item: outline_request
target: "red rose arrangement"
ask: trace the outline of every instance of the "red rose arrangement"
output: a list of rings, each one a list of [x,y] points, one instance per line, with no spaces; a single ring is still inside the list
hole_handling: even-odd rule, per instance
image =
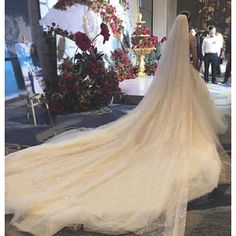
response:
[[[145,68],[144,73],[148,75],[149,76],[154,75],[156,71],[158,66],[156,62],[154,61],[149,60],[151,61],[146,61],[144,67]]]
[[[51,97],[49,104],[52,111],[56,113],[61,112],[77,112],[86,111],[107,105],[113,96],[120,96],[121,94],[117,73],[114,71],[106,69],[103,59],[103,53],[98,52],[97,48],[93,45],[94,39],[100,35],[102,35],[104,39],[104,43],[109,40],[109,31],[106,25],[102,22],[101,27],[101,32],[92,40],[89,39],[87,35],[81,32],[75,33],[72,38],[78,47],[82,52],[77,52],[77,49],[73,59],[66,59],[59,67],[59,77],[56,91],[54,93]]]
[[[137,26],[133,34],[132,35],[132,40],[131,38],[132,44],[132,48],[154,48],[157,46],[158,42],[158,38],[154,36],[150,36],[151,32],[149,28],[147,26],[143,25],[138,25],[140,26]]]
[[[138,25],[140,26],[136,27],[134,34],[135,35],[146,35],[150,36],[151,32],[149,28],[147,26],[143,25]]]
[[[125,80],[126,79],[134,79],[137,75],[138,70],[137,72],[133,67],[129,59],[127,54],[123,51],[125,50],[118,49],[113,51],[111,57],[112,59],[115,63],[115,71],[117,72],[118,76],[118,80],[121,81]]]

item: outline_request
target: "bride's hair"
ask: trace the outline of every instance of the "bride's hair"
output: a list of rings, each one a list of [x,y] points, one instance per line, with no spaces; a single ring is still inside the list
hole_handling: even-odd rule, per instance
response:
[[[190,19],[190,12],[188,11],[182,11],[181,10],[180,15],[185,15],[187,18],[189,23]]]

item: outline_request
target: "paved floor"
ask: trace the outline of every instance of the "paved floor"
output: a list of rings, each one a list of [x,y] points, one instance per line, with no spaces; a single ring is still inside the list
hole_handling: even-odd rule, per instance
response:
[[[23,97],[6,102],[5,114],[6,116],[6,130],[5,134],[6,138],[6,153],[17,151],[19,149],[39,144],[56,134],[72,128],[93,128],[115,120],[127,113],[135,107],[135,105],[128,105],[120,104],[107,107],[98,111],[79,114],[70,114],[57,116],[55,124],[54,126],[44,124],[36,126],[34,126],[31,120],[27,120],[26,115],[26,98]],[[231,138],[231,114],[229,96],[229,92],[221,88],[213,85],[209,87],[213,96],[218,103],[219,110],[222,110],[229,123],[229,129],[226,135],[221,137],[221,142],[230,156],[222,161],[228,168],[222,177],[219,186],[211,193],[189,203],[187,217],[186,236],[226,236],[231,235],[231,187],[230,172]],[[89,236],[102,235],[100,234],[90,233],[79,230],[76,231],[66,228],[56,234],[58,236],[80,236],[84,235]],[[11,236],[27,236],[29,234],[16,231],[11,227],[9,223],[11,216],[6,216],[6,221],[5,225],[6,229],[6,235]]]

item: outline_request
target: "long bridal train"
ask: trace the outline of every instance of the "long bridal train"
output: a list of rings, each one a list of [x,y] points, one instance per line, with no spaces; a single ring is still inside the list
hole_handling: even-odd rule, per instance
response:
[[[189,46],[188,24],[185,16],[181,15],[177,17],[169,36],[165,52],[161,59],[158,72],[145,97],[138,106],[127,115],[117,121],[90,131],[85,132],[71,131],[53,138],[49,143],[26,149],[6,156],[6,212],[15,214],[11,223],[20,230],[29,232],[35,235],[52,235],[64,227],[74,225],[83,225],[85,230],[112,234],[120,234],[128,232],[133,232],[140,235],[184,235],[186,210],[187,202],[211,191],[217,186],[221,169],[221,163],[218,151],[223,151],[218,139],[217,135],[225,132],[226,128],[225,122],[218,113],[214,104],[204,83],[199,77],[198,73],[189,63]]]

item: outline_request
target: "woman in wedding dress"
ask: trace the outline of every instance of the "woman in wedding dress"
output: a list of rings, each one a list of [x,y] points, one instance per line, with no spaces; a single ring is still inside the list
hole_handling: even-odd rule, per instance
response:
[[[164,53],[161,58],[158,70],[147,94],[138,106],[127,115],[116,121],[93,130],[82,132],[75,130],[67,132],[52,139],[47,143],[10,154],[6,158],[6,214],[15,214],[11,222],[18,230],[29,232],[34,235],[43,236],[53,235],[65,226],[83,226],[86,231],[100,232],[104,234],[121,234],[132,232],[138,235],[156,235],[161,236],[184,235],[186,216],[186,210],[188,201],[199,197],[213,190],[217,186],[221,169],[221,162],[218,154],[223,150],[218,140],[218,134],[226,132],[226,123],[217,111],[213,101],[203,81],[198,73],[190,63],[189,54],[189,41],[188,24],[186,16],[180,14],[176,19],[169,35]]]

